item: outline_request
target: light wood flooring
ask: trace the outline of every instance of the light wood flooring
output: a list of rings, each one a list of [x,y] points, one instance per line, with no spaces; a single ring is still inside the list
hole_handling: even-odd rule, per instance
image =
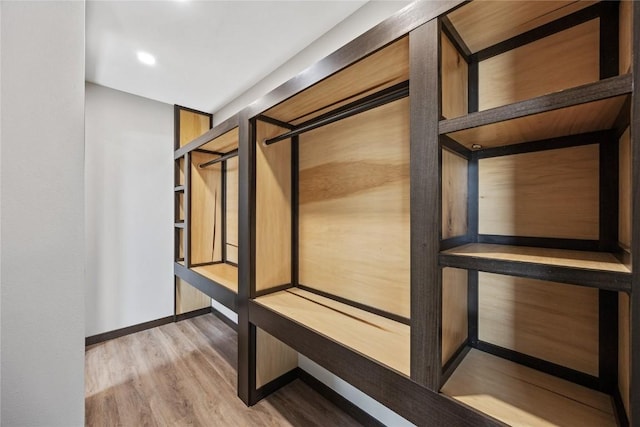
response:
[[[87,426],[321,426],[356,426],[360,424],[298,379],[249,409],[236,396],[237,335],[230,327],[211,314],[191,319],[140,332],[88,347],[85,353],[85,402]]]

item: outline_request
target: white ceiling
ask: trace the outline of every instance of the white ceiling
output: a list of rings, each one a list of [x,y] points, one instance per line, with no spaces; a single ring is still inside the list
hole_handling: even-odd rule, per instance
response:
[[[366,0],[316,1],[179,1],[93,1],[86,2],[86,80],[97,84],[171,104],[178,104],[213,113],[245,91],[312,42],[366,3]],[[139,63],[135,53],[140,50],[153,54],[158,62],[152,67]]]

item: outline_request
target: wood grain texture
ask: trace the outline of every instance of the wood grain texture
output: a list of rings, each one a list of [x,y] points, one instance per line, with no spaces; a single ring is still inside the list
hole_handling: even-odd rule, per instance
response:
[[[208,296],[178,277],[176,277],[175,314],[181,314],[211,306],[211,300]]]
[[[234,331],[213,315],[209,314],[130,335],[88,347],[85,352],[85,390],[86,426],[238,426],[311,426],[355,426],[361,425],[298,379],[251,407],[246,407],[236,394],[237,335]]]
[[[631,362],[630,353],[630,332],[631,322],[630,311],[630,300],[628,294],[620,292],[618,303],[618,340],[619,344],[618,353],[618,386],[623,403],[628,417],[630,417],[630,403],[631,398],[630,393],[630,366]]]
[[[222,200],[221,177],[221,165],[217,164],[201,169],[199,165],[219,156],[196,152],[192,152],[191,179],[191,264],[207,263],[221,260],[222,250]]]
[[[442,365],[444,366],[466,340],[468,335],[468,306],[467,302],[468,290],[468,274],[466,270],[450,268],[444,268],[442,272]]]
[[[479,109],[483,110],[555,92],[599,80],[599,19],[595,19],[485,60],[479,63]]]
[[[597,2],[594,1],[576,1],[572,0],[560,1],[532,1],[526,2],[516,1],[512,2],[498,1],[480,1],[476,0],[452,12],[447,15],[471,51],[473,53],[560,18]]]
[[[594,427],[617,426],[610,399],[607,395],[534,370],[477,350],[472,349],[442,389],[443,393],[478,410],[488,414],[512,426],[587,426]]]
[[[301,135],[299,146],[299,278],[300,284],[405,317],[410,317],[409,286],[409,225],[409,102],[406,98]]]
[[[619,210],[618,237],[620,246],[626,250],[631,251],[632,212],[631,203],[632,186],[631,149],[630,130],[628,127],[619,140],[619,191],[618,196]]]
[[[210,118],[208,115],[200,114],[186,110],[180,110],[179,115],[180,130],[179,133],[179,148],[187,144],[210,129]]]
[[[298,289],[293,289],[289,291],[282,291],[257,298],[256,302],[274,311],[342,344],[407,376],[409,375],[409,352],[410,330],[409,326],[388,319],[318,295]]]
[[[467,231],[468,162],[467,160],[446,150],[442,150],[442,239],[446,239],[459,236],[465,235]]]
[[[184,170],[185,165],[185,161],[184,157],[182,157],[176,160],[178,164],[178,181],[175,185],[185,185],[185,168]]]
[[[226,243],[226,250],[227,260],[238,264],[238,210],[239,206],[238,193],[238,157],[226,161]]]
[[[238,128],[235,128],[219,136],[207,143],[201,146],[200,149],[222,153],[226,153],[233,150],[238,148],[239,130]]]
[[[404,37],[373,54],[312,86],[295,96],[268,110],[265,114],[270,117],[295,124],[308,120],[330,110],[401,82],[408,80],[409,76],[409,56],[408,37]]]
[[[543,248],[488,244],[481,244],[473,243],[454,248],[443,252],[449,254],[454,254],[458,256],[467,256],[480,258],[506,260],[520,262],[553,265],[584,269],[629,273],[629,269],[622,264],[613,254],[601,252],[593,252]]]
[[[195,272],[212,280],[220,284],[237,293],[238,289],[238,268],[229,264],[222,263],[218,264],[209,265],[194,267],[190,268]]]
[[[441,38],[441,56],[442,112],[443,117],[448,118],[458,117],[468,113],[468,66],[465,60],[457,50],[446,35],[442,33]]]
[[[298,366],[298,353],[261,329],[257,328],[256,331],[256,389],[264,385],[295,368]]]
[[[583,146],[489,158],[479,160],[479,233],[493,235],[587,239],[599,239],[599,146],[594,144]]]
[[[625,74],[631,72],[632,48],[632,29],[633,25],[632,18],[632,7],[633,1],[629,0],[621,0],[619,7],[619,74]]]
[[[473,144],[479,144],[485,148],[516,144],[524,142],[548,139],[561,136],[574,135],[610,129],[613,125],[618,114],[624,102],[625,95],[598,101],[582,104],[485,125],[450,133],[448,135],[453,139],[470,149]]]
[[[268,146],[263,145],[264,140],[282,133],[284,129],[258,120],[257,124],[256,149],[256,218],[255,257],[256,291],[291,283],[291,145],[290,140],[284,141]]]
[[[479,272],[479,339],[483,341],[539,358],[598,377],[598,290],[596,289],[524,278]]]

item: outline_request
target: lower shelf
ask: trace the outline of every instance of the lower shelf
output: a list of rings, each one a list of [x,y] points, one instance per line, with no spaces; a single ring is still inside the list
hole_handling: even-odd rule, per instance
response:
[[[331,339],[395,370],[409,377],[410,361],[410,330],[409,326],[363,310],[296,288],[273,293],[257,298],[255,302],[311,329]]]
[[[472,349],[449,379],[442,389],[442,393],[513,426],[617,426],[611,398],[607,395],[523,366],[478,350]]]
[[[237,293],[238,289],[238,268],[232,265],[224,263],[219,263],[217,264],[207,265],[195,267],[192,267],[191,270],[209,279],[214,281],[227,288]]]

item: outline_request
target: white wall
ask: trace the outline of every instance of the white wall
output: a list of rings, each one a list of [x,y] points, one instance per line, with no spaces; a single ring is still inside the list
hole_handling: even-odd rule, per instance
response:
[[[3,1],[1,20],[1,137],[0,204],[2,208],[0,245],[1,249],[1,368],[2,424],[6,426],[82,426],[84,422],[84,306],[83,274],[84,258],[83,124],[84,70],[84,1],[55,1],[47,2]]]
[[[218,124],[303,71],[307,68],[370,29],[407,5],[412,1],[396,0],[385,1],[374,0],[367,3],[308,46],[241,95],[214,113],[214,126]]]
[[[93,84],[86,83],[86,204],[86,337],[172,315],[174,302],[173,277],[173,166],[173,106]]]

